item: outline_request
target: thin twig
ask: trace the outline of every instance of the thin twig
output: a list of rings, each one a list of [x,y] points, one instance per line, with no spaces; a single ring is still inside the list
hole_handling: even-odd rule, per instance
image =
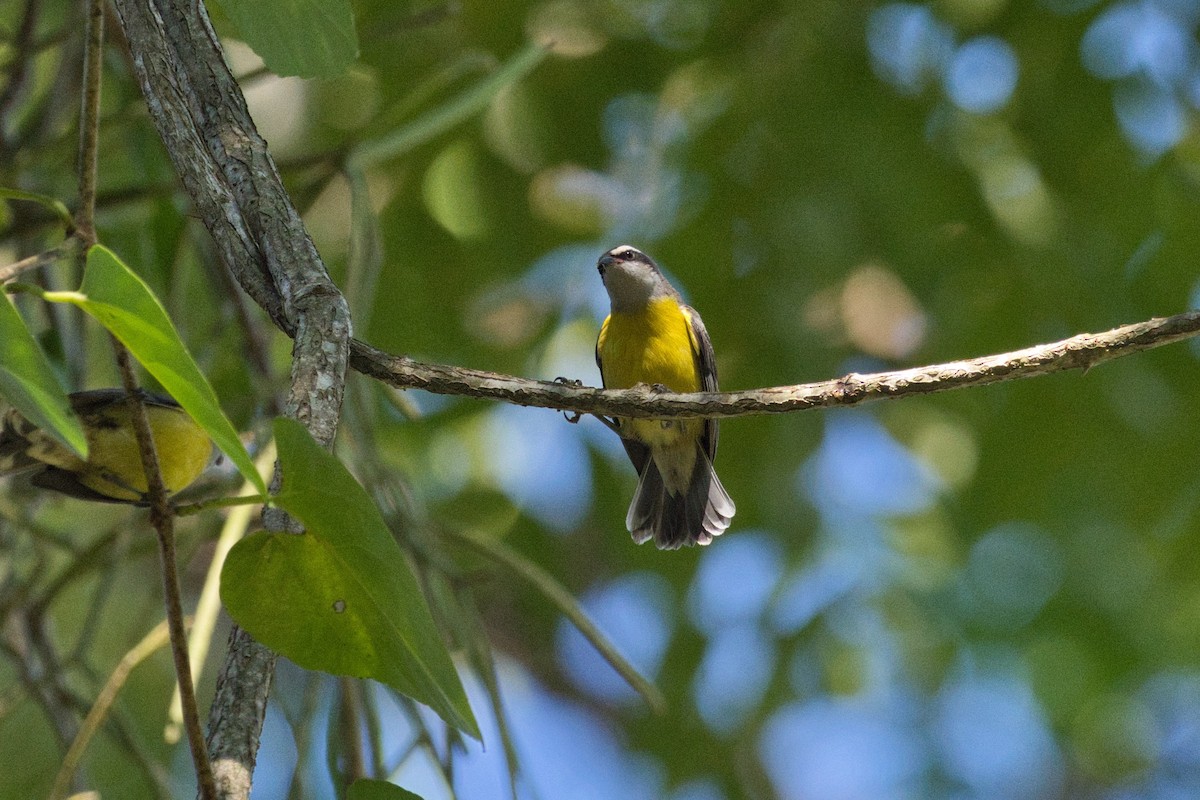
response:
[[[30,66],[34,63],[33,52],[36,48],[35,34],[40,8],[40,0],[27,0],[21,22],[12,40],[17,51],[12,58],[7,82],[0,94],[0,138],[8,128],[8,116],[25,86]],[[0,140],[0,148],[8,149],[8,142]]]
[[[340,749],[343,757],[341,763],[343,778],[347,786],[366,776],[362,737],[362,716],[358,692],[359,686],[355,679],[343,676],[338,679],[338,699],[337,720],[338,734],[341,744]]]
[[[251,317],[248,298],[240,291],[230,272],[210,257],[202,260],[218,285],[217,295],[227,298],[233,310],[243,341],[251,376],[256,390],[254,397],[266,398],[266,412],[271,416],[282,415],[283,404],[278,392],[278,379],[271,361],[268,333]],[[209,249],[208,242],[196,236],[198,246]]]
[[[219,508],[236,508],[256,505],[261,507],[269,498],[254,493],[253,495],[241,495],[226,497],[219,497],[197,502],[173,506],[173,512],[175,516],[180,517],[191,516]],[[249,487],[249,491],[253,491],[253,487]]]
[[[81,249],[81,241],[76,236],[71,236],[52,248],[37,254],[30,256],[7,266],[0,268],[0,283],[6,283],[26,271],[52,265],[78,255]]]
[[[852,373],[840,378],[814,383],[743,391],[681,394],[652,392],[648,387],[623,390],[604,390],[555,382],[539,381],[460,367],[424,363],[378,350],[360,341],[352,341],[352,368],[398,388],[418,388],[434,393],[507,401],[513,404],[608,416],[721,418],[782,413],[821,407],[848,406],[879,399],[902,397],[991,384],[1074,369],[1087,369],[1119,357],[1200,336],[1200,311],[1191,311],[1164,318],[1156,318],[1098,333],[1084,333],[1063,340],[1011,352],[902,370],[867,374]]]
[[[216,788],[201,726],[191,674],[180,594],[174,531],[174,517],[163,482],[158,456],[142,397],[128,350],[114,338],[113,342],[124,387],[127,393],[134,428],[147,481],[147,496],[150,506],[150,519],[158,537],[165,605],[175,669],[179,684],[185,728],[197,777],[199,794],[203,800],[217,800]]]
[[[445,532],[452,538],[476,550],[493,563],[500,563],[530,583],[558,608],[634,690],[638,692],[656,714],[665,713],[666,703],[661,691],[638,672],[615,648],[605,635],[582,611],[577,602],[561,584],[539,566],[512,551],[489,540],[459,531],[449,529]]]
[[[0,268],[0,285],[9,282],[24,272],[52,265],[79,254],[81,250],[81,240],[75,236],[70,236],[57,245],[49,249]]]
[[[96,242],[95,212],[98,163],[99,115],[103,54],[104,16],[105,0],[90,0],[84,66],[84,86],[80,122],[79,179],[80,206],[76,216],[76,229],[86,249]]]
[[[520,772],[520,765],[511,724],[504,705],[496,663],[474,593],[465,587],[452,587],[448,590],[453,592],[453,602],[457,604],[459,611],[457,625],[464,632],[462,637],[467,656],[484,688],[489,700],[504,753],[507,768],[509,794],[512,800],[518,800],[518,776]]]
[[[165,621],[158,625],[121,659],[101,690],[69,748],[58,771],[50,795],[51,800],[57,800],[66,796],[70,788],[71,781],[86,749],[108,715],[119,693],[134,668],[169,641],[168,627]]]
[[[248,501],[237,506],[228,515],[215,545],[206,577],[194,613],[194,621],[189,641],[193,678],[198,682],[212,639],[221,605],[219,596],[220,574],[227,555],[234,545],[241,540],[251,526],[256,509],[251,507],[261,505],[262,497],[233,498]],[[180,690],[177,683],[172,699],[165,734],[167,741],[177,741],[183,718]],[[275,449],[273,440],[256,456],[255,465],[263,479],[269,479],[275,459]],[[247,480],[242,487],[243,492],[255,490],[253,485]],[[174,510],[179,514],[179,507]]]
[[[133,534],[131,527],[123,525],[116,529],[115,535],[112,539],[112,547],[108,548],[103,569],[105,574],[97,581],[87,606],[86,615],[78,636],[70,651],[69,659],[83,662],[85,654],[90,650],[108,600],[116,592],[120,598],[119,580],[114,579],[117,571],[127,560]]]
[[[78,731],[77,719],[71,708],[70,693],[62,667],[51,649],[38,646],[38,640],[47,638],[41,617],[18,614],[7,620],[0,632],[0,652],[8,655],[8,661],[16,666],[18,679],[29,697],[41,707],[59,745],[65,749]]]
[[[371,760],[370,770],[367,774],[376,777],[382,777],[388,775],[385,765],[386,761],[384,753],[384,726],[380,716],[378,699],[370,684],[360,683],[365,733],[367,742],[365,746],[369,749]]]
[[[300,697],[299,712],[297,716],[289,713],[289,703],[281,703],[282,710],[293,734],[294,746],[299,758],[307,762],[310,758],[312,746],[311,741],[315,726],[308,723],[317,717],[317,709],[324,694],[325,674],[305,671],[301,679],[305,682]],[[284,796],[293,800],[307,800],[309,793],[305,784],[306,770],[294,768],[288,790]]]

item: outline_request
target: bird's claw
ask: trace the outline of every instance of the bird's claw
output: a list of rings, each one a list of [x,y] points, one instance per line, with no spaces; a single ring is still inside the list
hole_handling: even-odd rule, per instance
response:
[[[582,381],[577,379],[571,379],[561,376],[557,376],[553,381],[553,383],[574,388],[579,388],[584,385]],[[582,418],[583,414],[580,412],[573,412],[563,411],[564,418],[571,424],[577,424]]]

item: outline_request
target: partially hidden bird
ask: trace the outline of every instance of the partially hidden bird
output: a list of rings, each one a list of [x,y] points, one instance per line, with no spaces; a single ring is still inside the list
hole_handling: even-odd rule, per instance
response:
[[[699,314],[685,302],[649,256],[630,245],[620,245],[600,256],[597,267],[610,300],[610,313],[603,323],[596,344],[596,359],[605,388],[629,388],[640,385],[682,393],[717,390],[717,376],[713,346]],[[728,528],[736,508],[713,468],[718,438],[718,422],[714,419],[615,418],[614,422],[624,447],[639,476],[625,525],[638,544],[653,539],[659,549],[676,549],[686,545],[706,545]]]
[[[72,410],[81,422],[89,448],[86,461],[13,408],[0,417],[0,476],[33,470],[31,484],[81,499],[103,502],[147,505],[148,485],[134,428],[128,393],[123,389],[110,388],[77,392],[68,396]],[[205,431],[171,397],[140,391],[153,437],[165,489],[170,495],[187,487],[202,473],[212,458],[213,444]]]

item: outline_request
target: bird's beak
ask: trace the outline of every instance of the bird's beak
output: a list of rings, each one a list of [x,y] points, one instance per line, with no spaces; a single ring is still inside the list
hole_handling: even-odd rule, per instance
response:
[[[602,277],[604,276],[607,268],[616,262],[618,260],[611,255],[607,253],[599,258],[597,266],[598,271]]]

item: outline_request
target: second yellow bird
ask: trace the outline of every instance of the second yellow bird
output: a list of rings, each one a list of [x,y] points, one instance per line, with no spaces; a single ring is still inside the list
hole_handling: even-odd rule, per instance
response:
[[[90,455],[85,461],[12,408],[0,419],[0,475],[37,470],[32,479],[34,485],[86,500],[145,505],[147,485],[126,392],[121,389],[101,389],[74,393],[69,396],[72,409],[83,425]],[[158,455],[164,485],[168,493],[178,492],[193,482],[211,461],[214,446],[205,431],[171,398],[142,391],[142,397]]]

